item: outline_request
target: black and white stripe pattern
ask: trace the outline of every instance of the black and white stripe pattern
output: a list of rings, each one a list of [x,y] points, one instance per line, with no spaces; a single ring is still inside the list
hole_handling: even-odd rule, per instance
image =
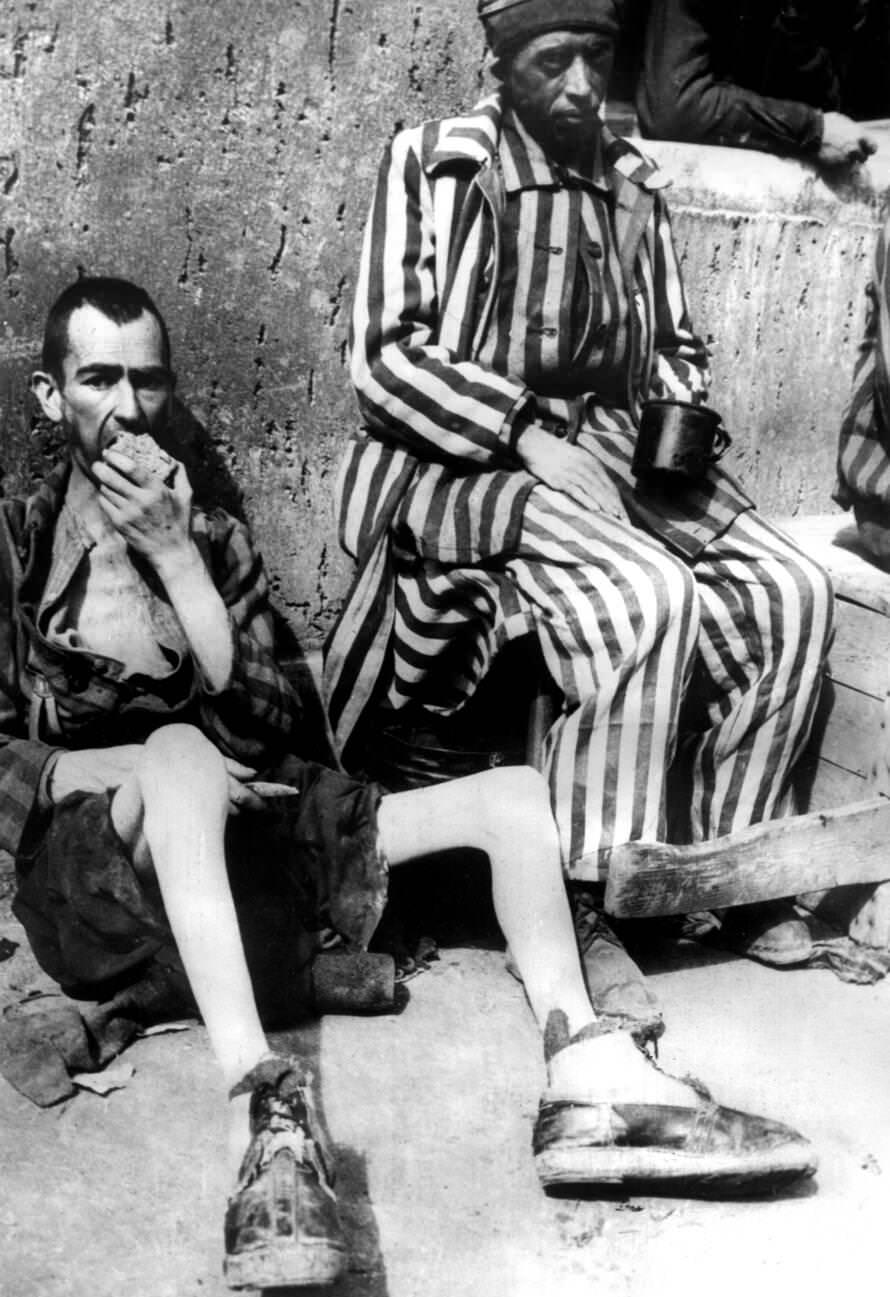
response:
[[[865,334],[855,367],[850,398],[842,420],[837,462],[838,482],[835,498],[846,507],[857,502],[877,503],[890,508],[890,259],[887,254],[888,222],[881,230],[876,245],[872,280],[868,286]]]
[[[396,137],[384,161],[365,242],[355,310],[353,373],[366,428],[350,442],[340,480],[341,537],[360,571],[326,651],[326,694],[337,741],[344,750],[373,697],[450,712],[470,696],[498,650],[509,640],[533,631],[566,703],[546,742],[545,758],[567,871],[594,877],[612,844],[664,837],[667,829],[666,775],[678,750],[693,786],[683,832],[696,839],[776,813],[787,791],[787,775],[809,729],[831,618],[831,596],[824,575],[751,513],[751,502],[726,473],[715,470],[678,500],[639,495],[630,471],[638,403],[649,396],[703,401],[707,378],[704,347],[691,331],[667,215],[647,163],[607,133],[586,177],[559,175],[514,121],[501,124],[498,100],[489,100],[468,118],[429,124]],[[514,417],[532,401],[541,416],[571,421],[579,445],[597,455],[620,489],[631,521],[627,524],[588,514],[520,469],[510,451]]]
[[[790,771],[809,733],[831,627],[832,601],[828,578],[787,540],[752,513],[743,514],[695,560],[683,559],[637,529],[581,509],[560,493],[538,486],[526,501],[519,551],[500,573],[476,567],[443,570],[431,566],[398,580],[390,705],[423,704],[447,712],[465,699],[507,639],[536,632],[547,668],[564,695],[564,709],[545,740],[545,765],[568,873],[594,878],[612,846],[629,840],[664,840],[668,829],[667,774],[681,740],[688,818],[671,817],[671,831],[698,841],[771,817],[784,809]],[[464,663],[464,675],[454,672],[456,657]]]

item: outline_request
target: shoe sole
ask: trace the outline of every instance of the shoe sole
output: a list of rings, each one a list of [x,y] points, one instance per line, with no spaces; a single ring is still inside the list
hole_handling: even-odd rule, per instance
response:
[[[233,1289],[291,1287],[332,1284],[344,1271],[346,1260],[345,1248],[326,1240],[311,1240],[302,1239],[264,1246],[225,1258],[224,1273],[227,1284]]]
[[[815,1158],[803,1161],[798,1148],[793,1156],[789,1150],[777,1149],[749,1158],[741,1168],[738,1157],[727,1154],[685,1154],[676,1150],[647,1147],[575,1148],[544,1150],[534,1158],[538,1175],[545,1189],[568,1186],[636,1189],[641,1194],[673,1193],[689,1196],[745,1195],[766,1192],[813,1175],[818,1167]]]

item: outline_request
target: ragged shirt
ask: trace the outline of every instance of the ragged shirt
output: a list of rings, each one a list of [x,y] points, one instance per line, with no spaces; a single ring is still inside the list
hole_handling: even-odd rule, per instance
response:
[[[83,488],[83,478],[72,478],[54,531],[51,569],[39,605],[37,625],[50,643],[77,653],[93,653],[121,662],[123,680],[136,675],[160,681],[174,674],[189,651],[188,641],[175,613],[155,583],[150,585],[150,571],[137,569],[135,558],[123,536],[107,521],[93,494]]]
[[[67,622],[41,619],[41,606],[53,563],[54,539],[68,481],[68,465],[58,467],[29,499],[0,500],[0,846],[15,855],[35,811],[44,768],[55,751],[143,741],[154,729],[173,720],[195,723],[225,755],[260,769],[271,767],[296,744],[302,707],[276,659],[274,627],[265,572],[245,526],[221,510],[192,512],[192,535],[228,611],[234,648],[232,676],[223,691],[213,691],[188,652],[176,653],[168,674],[154,679],[128,670],[125,662],[83,645],[75,647],[58,633]]]

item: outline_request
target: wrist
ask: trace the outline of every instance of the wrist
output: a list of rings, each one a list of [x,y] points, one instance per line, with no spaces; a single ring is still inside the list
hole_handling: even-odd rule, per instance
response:
[[[204,571],[204,564],[200,552],[192,539],[188,539],[184,543],[159,554],[154,563],[155,570],[169,592],[171,586],[193,577],[195,573]]]
[[[517,455],[519,441],[522,436],[532,424],[534,420],[534,411],[532,402],[527,401],[514,409],[508,426],[507,445],[508,449],[513,455]]]

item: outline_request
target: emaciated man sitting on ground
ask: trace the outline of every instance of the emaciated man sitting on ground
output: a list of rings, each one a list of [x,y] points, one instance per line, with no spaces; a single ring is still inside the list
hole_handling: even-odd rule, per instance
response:
[[[249,893],[251,881],[225,835],[228,816],[250,817],[249,836],[274,853],[295,915],[293,942],[330,924],[354,945],[367,942],[385,897],[387,868],[426,853],[466,843],[489,853],[495,906],[544,1037],[548,1082],[535,1131],[536,1162],[543,1183],[640,1184],[648,1191],[731,1192],[770,1188],[814,1171],[811,1145],[786,1127],[707,1103],[686,1084],[660,1073],[624,1032],[608,1033],[590,1008],[577,956],[545,784],[529,769],[496,770],[433,789],[391,795],[295,757],[303,741],[297,702],[277,663],[263,567],[245,527],[226,514],[194,507],[185,467],[160,455],[154,443],[168,416],[173,383],[166,327],[149,296],[124,280],[83,279],[64,292],[49,313],[42,364],[32,383],[43,410],[67,434],[69,457],[29,499],[5,499],[0,510],[0,729],[0,844],[16,856],[16,909],[41,965],[72,995],[96,999],[151,973],[187,979],[230,1096],[231,1153],[242,1166],[226,1219],[226,1271],[232,1287],[316,1284],[332,1280],[345,1263],[329,1147],[315,1118],[309,1089],[294,1060],[270,1052],[258,1012],[232,895]],[[248,785],[257,770],[298,790],[298,795],[266,803]]]
[[[326,652],[326,695],[334,731],[348,766],[368,719],[382,710],[435,719],[462,707],[507,642],[532,633],[563,702],[543,751],[567,879],[601,881],[612,847],[632,842],[699,842],[781,815],[788,809],[790,774],[811,727],[832,620],[832,594],[824,571],[759,516],[735,480],[717,467],[679,491],[638,487],[631,469],[641,408],[651,397],[703,403],[707,380],[705,347],[691,330],[659,177],[653,166],[603,125],[600,112],[621,17],[616,0],[479,0],[499,89],[470,113],[399,132],[385,152],[368,223],[356,293],[352,371],[365,426],[350,441],[339,481],[341,533],[359,572]],[[663,1030],[661,1009],[627,955],[621,964],[606,924],[590,925],[590,892],[575,886],[586,973],[594,1007],[646,1040]],[[736,949],[777,964],[804,960],[811,951],[810,934],[789,903],[729,911],[721,938]],[[687,776],[668,793],[670,766]]]

